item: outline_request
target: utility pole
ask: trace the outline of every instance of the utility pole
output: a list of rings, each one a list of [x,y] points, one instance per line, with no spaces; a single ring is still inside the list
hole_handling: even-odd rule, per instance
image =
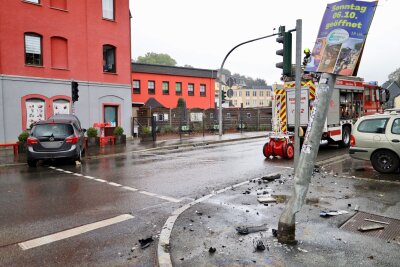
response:
[[[300,110],[301,100],[301,66],[302,44],[302,20],[298,19],[296,22],[296,57],[295,80],[295,85],[296,83],[295,90],[295,126],[294,149],[294,169],[296,170],[298,164],[300,153],[300,140],[299,136],[300,120],[300,115],[301,108]]]
[[[323,73],[318,84],[317,93],[316,97],[309,121],[302,150],[297,167],[295,170],[294,185],[291,197],[279,219],[278,230],[278,242],[291,244],[296,243],[295,236],[295,214],[300,211],[307,193],[319,147],[323,128],[326,120],[329,104],[336,81],[336,75],[325,73]]]

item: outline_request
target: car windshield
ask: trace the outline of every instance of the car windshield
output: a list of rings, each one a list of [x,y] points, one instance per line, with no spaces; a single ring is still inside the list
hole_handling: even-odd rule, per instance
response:
[[[368,133],[379,133],[383,134],[385,132],[386,124],[388,120],[388,118],[381,118],[377,119],[370,119],[362,121],[358,127],[358,131]]]
[[[73,128],[70,124],[60,124],[54,123],[56,124],[42,124],[36,125],[33,132],[33,136],[38,137],[48,137],[52,136],[57,137],[66,137],[71,135],[74,133]]]

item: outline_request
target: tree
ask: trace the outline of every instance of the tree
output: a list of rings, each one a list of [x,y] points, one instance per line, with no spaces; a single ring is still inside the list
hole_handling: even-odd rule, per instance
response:
[[[149,52],[144,55],[146,56],[139,56],[136,61],[138,63],[155,64],[162,65],[175,66],[178,64],[177,63],[172,57],[167,54],[159,53]]]
[[[186,104],[184,99],[183,98],[179,98],[177,103],[177,107],[180,108],[185,108]]]
[[[398,83],[396,84],[400,84],[400,68],[397,69],[393,72],[390,74],[389,73],[388,79],[393,82],[394,81]]]

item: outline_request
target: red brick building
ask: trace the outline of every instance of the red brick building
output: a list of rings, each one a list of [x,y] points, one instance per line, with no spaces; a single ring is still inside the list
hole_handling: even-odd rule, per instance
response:
[[[176,108],[179,97],[185,99],[187,108],[201,108],[203,109],[214,108],[215,88],[215,80],[217,76],[217,71],[215,70],[168,66],[136,63],[132,63],[132,102],[134,107],[145,105],[148,100],[153,98],[159,102],[164,108]]]
[[[70,113],[72,109],[71,96],[71,80],[79,83],[79,101],[75,103],[75,110],[85,128],[92,126],[94,122],[108,121],[124,127],[129,134],[131,109],[131,66],[130,23],[129,0],[76,1],[64,0],[8,0],[1,3],[0,15],[0,142],[15,140],[20,132],[28,127],[30,123],[43,119],[60,112]]]

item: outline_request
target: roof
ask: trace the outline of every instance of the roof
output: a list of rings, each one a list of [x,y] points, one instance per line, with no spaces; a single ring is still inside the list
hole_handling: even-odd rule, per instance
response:
[[[194,68],[186,67],[181,67],[161,65],[150,64],[136,63],[131,63],[131,72],[144,73],[161,74],[168,75],[185,76],[194,77],[211,78],[215,79],[217,76],[217,70],[205,69]]]
[[[145,105],[146,107],[155,108],[164,108],[164,106],[154,98],[152,97],[151,97],[146,101]]]
[[[249,89],[264,90],[272,90],[272,86],[264,85],[254,85],[253,87],[252,85],[252,88]]]

